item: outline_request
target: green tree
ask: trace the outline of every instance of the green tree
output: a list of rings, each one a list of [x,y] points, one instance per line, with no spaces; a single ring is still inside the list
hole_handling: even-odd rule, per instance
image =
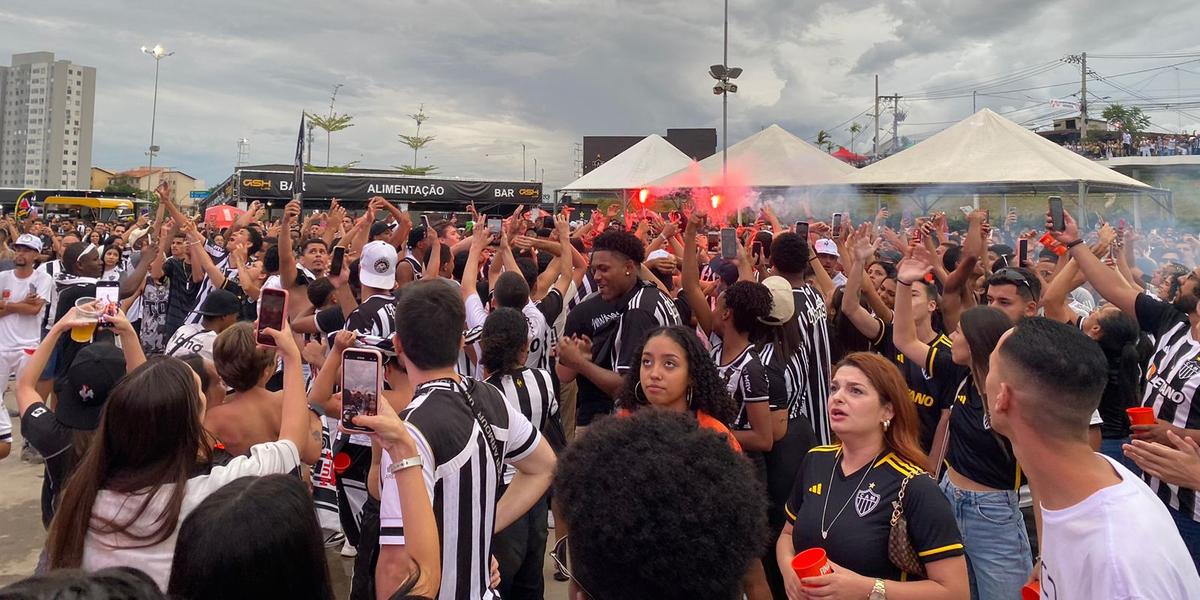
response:
[[[413,160],[411,165],[395,167],[403,174],[408,175],[431,175],[437,171],[437,167],[432,165],[418,166],[418,152],[434,140],[436,136],[420,136],[421,125],[431,117],[423,113],[423,103],[419,108],[417,113],[408,115],[416,124],[416,132],[412,135],[399,134],[398,136],[403,144],[413,150]]]
[[[1138,107],[1127,107],[1120,104],[1112,104],[1104,109],[1101,116],[1107,121],[1117,126],[1122,130],[1133,135],[1140,133],[1150,126],[1150,118]]]
[[[831,134],[824,130],[820,130],[817,135],[816,142],[817,146],[825,149],[827,153],[832,152],[833,146]]]
[[[326,131],[327,135],[327,154],[326,167],[330,166],[330,145],[331,133],[344,130],[355,125],[351,122],[354,116],[347,114],[339,114],[331,110],[327,116],[322,116],[310,113],[306,113],[309,120],[315,127]]]
[[[858,135],[863,129],[862,125],[854,121],[848,130],[851,135],[851,143],[850,148],[851,152],[855,152],[855,147],[856,139]]]

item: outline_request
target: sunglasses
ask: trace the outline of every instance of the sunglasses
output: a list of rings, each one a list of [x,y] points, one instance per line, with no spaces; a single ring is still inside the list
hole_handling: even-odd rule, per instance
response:
[[[568,547],[567,540],[569,536],[564,536],[555,543],[553,548],[549,553],[550,557],[560,571],[581,590],[586,598],[594,598],[584,587],[580,581],[574,577],[568,565]]]
[[[989,285],[993,285],[999,283],[1006,283],[1015,285],[1019,287],[1024,286],[1028,291],[1031,297],[1036,299],[1036,295],[1028,278],[1018,270],[1006,267],[995,272],[988,281]]]

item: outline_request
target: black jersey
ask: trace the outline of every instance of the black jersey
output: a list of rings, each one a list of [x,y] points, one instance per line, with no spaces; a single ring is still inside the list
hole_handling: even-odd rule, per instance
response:
[[[909,389],[909,394],[917,411],[920,425],[920,440],[924,451],[928,453],[932,447],[937,427],[943,410],[949,407],[939,382],[930,375],[927,360],[938,355],[950,356],[952,341],[946,336],[940,333],[929,345],[931,350],[925,363],[919,363],[907,359],[894,345],[892,323],[885,324],[881,319],[875,318],[880,327],[878,339],[872,340],[872,346],[876,351],[895,363],[901,370]]]
[[[969,369],[954,364],[949,352],[931,348],[925,364],[929,374],[937,379],[945,391],[944,401],[950,404],[949,435],[946,460],[955,471],[979,484],[999,490],[1015,490],[1025,483],[1025,477],[1015,457],[1009,440],[992,429],[983,398],[976,388]]]
[[[712,350],[712,357],[717,366],[718,373],[730,394],[739,407],[738,413],[733,423],[726,424],[732,430],[751,430],[747,404],[767,402],[771,399],[767,373],[753,345],[748,345],[733,359],[726,364],[721,363],[722,346],[718,344]]]
[[[911,478],[906,488],[903,508],[911,543],[923,565],[963,554],[963,544],[952,508],[935,481],[917,466],[888,451],[853,473],[843,474],[841,468],[841,445],[814,447],[805,457],[791,496],[785,506],[787,519],[793,526],[792,541],[797,552],[814,547],[824,548],[830,560],[862,576],[892,580],[912,580],[914,574],[904,574],[888,559],[888,540],[893,506],[905,478]]]

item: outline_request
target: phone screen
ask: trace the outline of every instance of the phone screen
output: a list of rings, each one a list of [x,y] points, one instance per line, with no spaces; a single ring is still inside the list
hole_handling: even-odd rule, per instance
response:
[[[376,351],[350,348],[344,351],[342,357],[342,410],[341,419],[343,428],[358,431],[371,432],[370,428],[355,425],[352,421],[353,417],[360,415],[373,416],[377,414],[381,376],[381,355]]]
[[[798,221],[795,223],[796,233],[801,239],[807,243],[809,235],[809,223],[805,221]]]
[[[1019,267],[1028,267],[1028,239],[1023,238],[1018,240],[1018,254],[1017,258]]]
[[[707,235],[708,247],[708,251],[711,252],[715,251],[719,245],[719,234],[715,232],[709,232]]]
[[[755,257],[762,255],[762,243],[756,239],[752,244],[752,253]]]
[[[502,223],[502,219],[496,218],[488,218],[487,223],[488,229],[490,233],[499,235],[501,233]]]
[[[98,281],[96,284],[96,297],[101,307],[111,304],[117,303],[119,298],[119,282],[115,281]]]
[[[834,213],[832,219],[832,227],[833,231],[832,233],[834,237],[838,237],[842,221],[842,213]]]
[[[1065,230],[1065,224],[1062,198],[1058,196],[1052,196],[1048,198],[1049,210],[1053,229],[1060,232]]]
[[[529,212],[529,217],[531,221],[536,221],[540,218],[541,214],[541,210],[537,207],[532,207]]]
[[[734,259],[737,255],[737,241],[736,230],[732,228],[723,228],[720,233],[721,256],[725,259]]]
[[[421,217],[422,226],[428,230],[430,226],[428,216],[423,214]]]
[[[257,340],[260,345],[275,346],[275,340],[270,335],[264,334],[262,330],[268,328],[281,330],[283,326],[283,321],[286,310],[287,296],[287,291],[268,288],[263,290],[259,304],[257,330]]]
[[[333,250],[329,271],[332,276],[340,275],[343,266],[346,247],[340,246],[336,246]]]

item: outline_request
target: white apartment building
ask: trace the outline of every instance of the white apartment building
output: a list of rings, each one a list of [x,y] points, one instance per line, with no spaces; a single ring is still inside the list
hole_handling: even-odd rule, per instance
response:
[[[0,108],[3,112],[0,122],[0,187],[19,187],[49,189],[88,189],[90,180],[96,68],[76,65],[66,60],[57,60],[51,51],[13,54],[10,67],[0,66]]]

